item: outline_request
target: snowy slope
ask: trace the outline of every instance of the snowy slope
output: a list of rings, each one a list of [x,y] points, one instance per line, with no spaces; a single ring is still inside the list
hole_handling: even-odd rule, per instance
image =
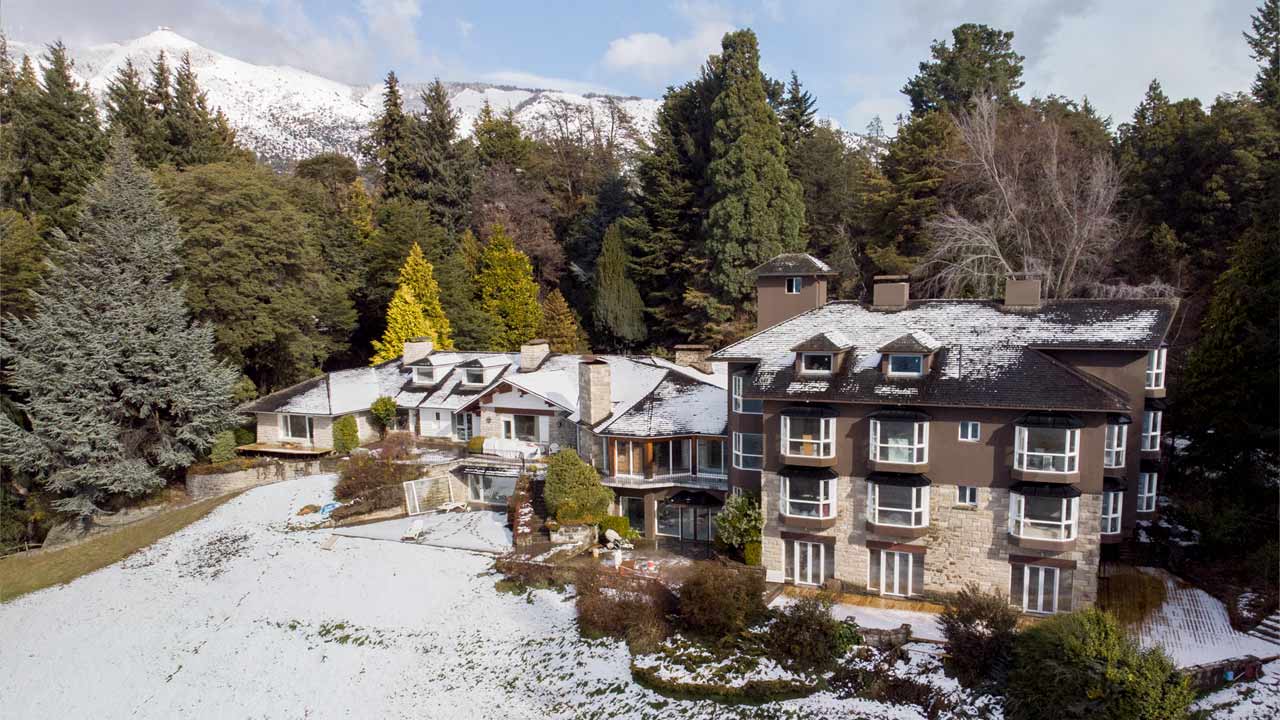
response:
[[[126,42],[71,49],[78,75],[100,99],[111,79],[128,58],[145,72],[163,49],[170,58],[171,65],[176,65],[183,53],[190,53],[192,65],[211,105],[223,109],[243,143],[264,159],[280,166],[330,149],[357,156],[359,142],[382,102],[382,85],[348,85],[291,67],[254,65],[206,48],[166,28]],[[602,112],[606,98],[544,89],[526,89],[477,83],[447,83],[454,107],[461,117],[460,132],[467,134],[486,99],[498,111],[511,108],[526,131],[537,132],[544,124],[553,104],[560,101]],[[652,99],[616,98],[643,134],[651,130],[660,102]],[[421,107],[419,96],[426,83],[404,83],[401,88],[410,110]],[[9,42],[14,55],[29,54],[37,58],[44,49],[37,43]]]

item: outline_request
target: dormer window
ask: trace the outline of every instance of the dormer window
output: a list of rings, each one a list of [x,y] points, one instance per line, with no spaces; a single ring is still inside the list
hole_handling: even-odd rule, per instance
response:
[[[831,374],[833,366],[833,355],[830,353],[811,353],[807,352],[801,354],[801,373],[807,375],[827,375]]]
[[[485,374],[483,369],[469,369],[464,370],[464,384],[471,385],[483,385],[485,382]]]
[[[785,283],[785,290],[786,294],[799,294],[803,285],[803,277],[787,277]]]
[[[924,360],[923,355],[891,354],[888,361],[888,375],[892,377],[919,377],[923,375]]]
[[[414,382],[418,384],[431,384],[434,380],[433,368],[429,367],[416,367],[413,369],[414,375]]]

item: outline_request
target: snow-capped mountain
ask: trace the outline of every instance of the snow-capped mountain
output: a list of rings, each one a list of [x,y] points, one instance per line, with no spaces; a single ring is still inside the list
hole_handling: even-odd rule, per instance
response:
[[[174,66],[185,52],[190,54],[193,69],[212,106],[222,108],[243,143],[267,161],[280,166],[326,151],[339,151],[356,157],[358,144],[382,104],[382,84],[348,85],[291,67],[255,65],[206,48],[169,29],[162,28],[132,41],[69,49],[75,61],[75,71],[100,100],[111,79],[128,58],[146,74],[153,60],[164,50]],[[606,102],[605,96],[590,96],[549,89],[530,89],[475,83],[446,82],[454,109],[460,114],[460,133],[468,133],[486,99],[497,112],[511,108],[526,131],[534,132],[543,126],[556,103],[561,102],[602,113]],[[652,129],[660,100],[618,97],[613,99],[631,116],[638,132],[646,134]],[[408,110],[420,107],[420,91],[426,83],[401,83]],[[16,55],[29,54],[36,60],[44,49],[39,44],[10,41],[10,51]]]

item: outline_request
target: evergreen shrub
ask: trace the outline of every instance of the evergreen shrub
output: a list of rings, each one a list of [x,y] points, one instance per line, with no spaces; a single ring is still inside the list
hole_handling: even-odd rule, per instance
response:
[[[344,415],[334,422],[333,429],[333,444],[335,452],[346,455],[359,446],[359,438],[357,421],[354,415]]]
[[[609,506],[613,500],[613,491],[601,483],[598,472],[590,465],[582,460],[574,450],[564,449],[551,457],[547,467],[544,497],[548,511],[562,524],[594,524],[607,515]]]
[[[738,570],[733,567],[712,561],[698,562],[679,592],[679,613],[683,626],[694,634],[712,637],[723,637],[740,632],[764,616],[767,611],[763,601],[764,579],[759,572]]]
[[[226,430],[216,434],[210,449],[209,457],[210,463],[220,463],[229,461],[236,458],[236,449],[237,445],[236,434],[234,430]]]
[[[395,426],[397,413],[397,407],[394,399],[387,396],[381,396],[374,400],[371,406],[371,414],[374,422],[382,433]]]
[[[778,612],[767,632],[765,642],[772,658],[787,666],[812,670],[828,670],[853,646],[862,642],[855,623],[837,621],[831,614],[833,600],[825,595],[801,597]]]
[[[756,567],[761,566],[762,562],[762,545],[759,541],[747,542],[743,549],[745,565]]]
[[[600,538],[603,543],[606,531],[611,529],[618,533],[620,537],[627,539],[632,537],[637,534],[630,526],[628,518],[623,516],[606,515],[599,520],[598,525]]]

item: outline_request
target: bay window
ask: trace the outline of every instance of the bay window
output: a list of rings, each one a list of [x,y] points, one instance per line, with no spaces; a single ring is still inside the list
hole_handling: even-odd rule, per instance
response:
[[[928,421],[886,420],[874,418],[870,422],[870,457],[871,461],[908,464],[922,464],[928,461]]]
[[[1125,464],[1127,433],[1127,424],[1107,424],[1106,429],[1104,460],[1104,467],[1111,468],[1122,468]]]
[[[1016,470],[1043,472],[1070,473],[1078,471],[1079,428],[1062,428],[1019,425],[1016,427],[1014,465]]]
[[[781,417],[782,452],[784,455],[819,458],[834,458],[834,444],[835,418],[798,416],[789,416],[785,414]]]
[[[1141,512],[1146,513],[1155,511],[1157,491],[1158,475],[1154,472],[1141,472],[1139,475],[1139,486],[1137,498],[1137,512]]]
[[[724,441],[716,438],[698,438],[697,443],[697,472],[698,476],[717,477],[721,478],[726,477],[724,451]]]
[[[746,470],[761,470],[763,457],[763,435],[759,433],[744,433],[734,432],[733,437],[733,464],[735,468]]]
[[[926,527],[929,522],[928,504],[929,500],[929,486],[907,486],[873,482],[868,481],[867,518],[872,524],[914,528]]]
[[[1101,533],[1105,535],[1112,535],[1120,533],[1124,491],[1120,490],[1104,491],[1101,520]]]
[[[653,473],[654,477],[668,477],[691,474],[690,457],[690,441],[685,439],[654,441],[654,454],[653,458],[654,466]]]
[[[743,394],[747,380],[748,372],[735,373],[732,377],[732,400],[734,412],[742,414],[763,414],[763,400],[743,398]]]
[[[615,476],[632,477],[642,477],[644,473],[644,443],[624,440],[614,440],[614,446],[613,467]]]
[[[836,500],[837,478],[833,476],[795,474],[780,477],[780,507],[783,515],[793,517],[819,519],[830,519],[836,516]]]
[[[1066,541],[1075,539],[1076,535],[1078,504],[1078,497],[1064,497],[1047,495],[1027,494],[1011,491],[1010,498],[1009,533],[1016,537],[1035,540]]]
[[[1166,348],[1160,348],[1156,350],[1149,351],[1146,372],[1145,389],[1163,389],[1165,386],[1165,373],[1167,350]]]
[[[1141,442],[1141,449],[1144,451],[1158,451],[1159,449],[1162,418],[1162,412],[1158,410],[1145,410],[1143,417],[1143,424]]]

